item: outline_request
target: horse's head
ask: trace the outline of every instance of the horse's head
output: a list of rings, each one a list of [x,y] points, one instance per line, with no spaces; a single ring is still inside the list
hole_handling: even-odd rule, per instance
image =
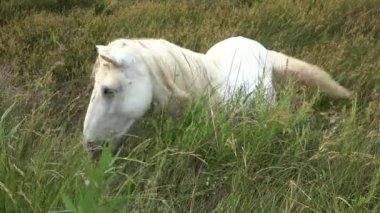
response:
[[[126,44],[122,39],[111,43],[107,46],[97,45],[98,57],[94,67],[95,81],[91,97],[84,122],[83,137],[84,135],[84,145],[88,148],[92,158],[96,159],[100,156],[103,145],[109,143],[112,149],[117,150],[120,138],[127,132],[133,123],[147,111],[152,101],[152,86],[150,74],[148,69],[144,63],[133,56],[132,52],[127,49]]]

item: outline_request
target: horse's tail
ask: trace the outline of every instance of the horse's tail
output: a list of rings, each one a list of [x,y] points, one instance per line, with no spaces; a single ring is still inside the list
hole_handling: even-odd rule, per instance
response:
[[[332,79],[330,75],[317,66],[313,65],[301,60],[291,57],[279,52],[274,51],[270,51],[274,66],[274,72],[279,75],[283,77],[290,77],[300,83],[305,84],[308,86],[317,86],[322,91],[330,95],[345,98],[350,98],[352,93]]]

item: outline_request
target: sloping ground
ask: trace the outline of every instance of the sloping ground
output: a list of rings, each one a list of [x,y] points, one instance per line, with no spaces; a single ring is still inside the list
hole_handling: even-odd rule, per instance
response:
[[[0,2],[0,112],[1,116],[0,125],[0,212],[41,212],[70,210],[80,212],[141,212],[152,211],[236,212],[264,211],[361,212],[380,211],[380,2],[376,0],[349,1],[339,0],[311,1],[277,0],[261,1],[168,1],[157,3],[146,1],[61,1],[46,0],[40,1]],[[115,161],[106,155],[95,169],[91,164],[80,143],[82,123],[92,85],[91,68],[96,56],[95,44],[104,44],[118,37],[144,37],[163,38],[190,49],[204,52],[217,41],[234,35],[242,35],[259,41],[268,48],[278,50],[321,66],[343,85],[355,92],[356,98],[352,101],[331,99],[310,91],[304,94],[286,86],[282,91],[277,105],[269,110],[258,100],[250,111],[240,111],[241,102],[230,108],[209,108],[201,101],[192,104],[181,118],[172,118],[165,115],[149,115],[134,128],[133,133],[138,136],[129,138],[122,158]]]

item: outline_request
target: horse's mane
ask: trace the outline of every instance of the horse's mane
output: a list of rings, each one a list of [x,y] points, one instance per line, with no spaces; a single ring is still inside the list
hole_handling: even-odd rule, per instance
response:
[[[110,43],[109,45],[120,45],[120,42],[127,47],[127,51],[139,60],[143,61],[149,69],[153,79],[153,85],[156,98],[161,102],[167,102],[170,98],[181,102],[187,100],[193,96],[202,94],[210,89],[211,83],[215,72],[214,63],[210,61],[204,54],[198,53],[192,51],[178,46],[172,43],[162,39],[119,39]]]

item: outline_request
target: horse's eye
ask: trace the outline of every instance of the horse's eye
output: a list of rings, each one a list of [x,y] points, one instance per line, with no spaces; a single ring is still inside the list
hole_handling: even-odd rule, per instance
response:
[[[102,94],[106,96],[112,96],[116,93],[116,89],[108,88],[110,87],[103,86],[102,89]]]

